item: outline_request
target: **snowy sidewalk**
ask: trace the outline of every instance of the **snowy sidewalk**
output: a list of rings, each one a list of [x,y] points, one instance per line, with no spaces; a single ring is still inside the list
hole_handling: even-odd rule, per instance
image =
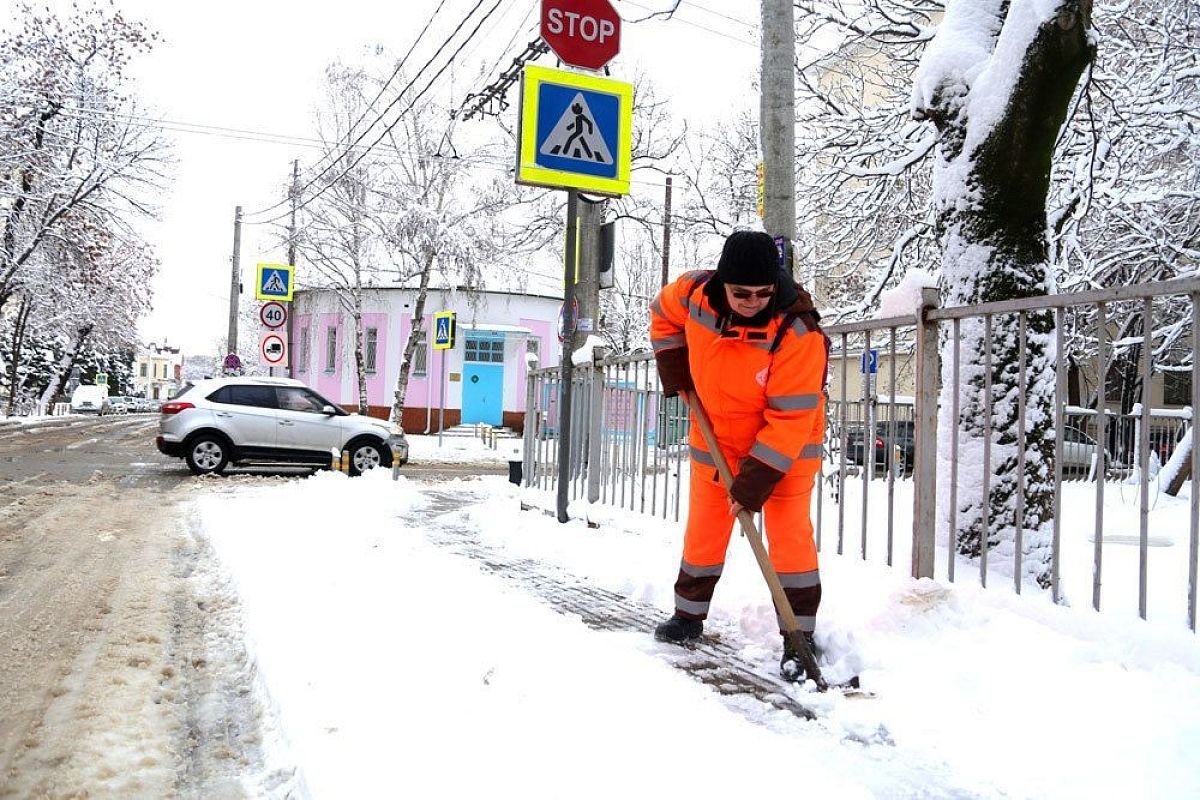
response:
[[[196,503],[195,519],[237,588],[248,645],[259,666],[259,681],[289,747],[273,755],[274,767],[294,765],[312,797],[407,795],[449,797],[484,791],[533,797],[644,796],[675,791],[688,774],[697,775],[692,794],[727,797],[730,792],[811,792],[833,797],[1192,797],[1200,795],[1200,648],[1194,635],[1054,606],[1037,598],[910,580],[893,570],[827,554],[821,563],[825,592],[818,639],[841,668],[859,667],[876,701],[800,696],[824,712],[815,723],[746,696],[725,697],[670,664],[676,650],[653,642],[647,630],[593,630],[576,614],[547,605],[546,596],[615,598],[616,606],[669,613],[680,535],[674,524],[619,514],[599,531],[519,510],[516,489],[499,477],[439,484],[393,483],[383,470],[353,481],[337,474],[226,489]],[[777,664],[779,642],[770,601],[746,544],[735,537],[709,627],[744,660],[769,673]]]

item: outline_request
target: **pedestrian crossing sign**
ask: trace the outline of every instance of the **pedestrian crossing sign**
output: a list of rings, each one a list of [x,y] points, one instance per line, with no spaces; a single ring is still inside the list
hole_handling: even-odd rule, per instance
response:
[[[257,265],[256,285],[256,299],[290,302],[293,298],[294,283],[293,278],[295,267],[288,265],[261,263]]]
[[[627,82],[530,65],[523,72],[520,100],[518,149],[516,183],[554,188],[578,189],[598,194],[617,196],[628,194],[631,168],[633,86]]]
[[[454,348],[455,342],[456,317],[455,312],[447,311],[434,313],[434,327],[433,350],[449,350]]]

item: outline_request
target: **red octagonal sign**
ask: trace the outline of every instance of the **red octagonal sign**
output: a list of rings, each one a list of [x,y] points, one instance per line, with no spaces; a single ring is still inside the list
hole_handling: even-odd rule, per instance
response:
[[[621,20],[609,0],[542,0],[540,34],[563,63],[590,70],[600,70],[619,52]]]

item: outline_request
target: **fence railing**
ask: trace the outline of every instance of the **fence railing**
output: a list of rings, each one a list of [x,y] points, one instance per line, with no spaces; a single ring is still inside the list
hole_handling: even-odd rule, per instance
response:
[[[1039,583],[1057,600],[1090,595],[1093,608],[1131,608],[1128,586],[1136,585],[1137,614],[1148,617],[1153,574],[1155,615],[1176,616],[1196,628],[1200,493],[1195,491],[1200,451],[1192,445],[1192,409],[1200,407],[1200,367],[1196,363],[1200,279],[1185,280],[955,308],[937,308],[936,292],[928,289],[918,314],[826,326],[831,341],[826,448],[813,510],[819,548],[904,566],[914,576],[956,580],[969,568],[982,584],[1007,579],[1016,592]],[[675,521],[686,515],[689,461],[687,414],[679,400],[662,398],[652,354],[604,358],[574,369],[569,477],[570,496]],[[547,490],[557,489],[560,372],[554,367],[529,372],[525,442],[525,484]],[[1191,407],[1164,411],[1142,402],[1122,412],[1110,407],[1112,373],[1135,374],[1145,397],[1159,366],[1191,370]],[[1067,352],[1096,375],[1094,394],[1084,406],[1067,404]],[[1158,520],[1172,532],[1150,534],[1150,518],[1168,485],[1190,470],[1189,500],[1170,499],[1174,512]],[[863,376],[860,365],[875,359],[877,374]]]

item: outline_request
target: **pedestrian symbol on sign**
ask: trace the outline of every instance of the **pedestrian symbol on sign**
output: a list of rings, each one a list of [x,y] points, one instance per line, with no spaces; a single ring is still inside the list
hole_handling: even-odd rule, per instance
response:
[[[434,316],[434,333],[433,350],[449,350],[455,347],[455,312],[437,312]]]
[[[608,165],[613,164],[613,157],[603,138],[597,130],[594,122],[595,118],[583,94],[578,91],[540,148],[542,154]]]
[[[278,271],[271,271],[265,279],[263,286],[263,292],[266,294],[276,295],[286,293],[287,287],[282,277]]]
[[[294,267],[290,265],[261,263],[257,265],[256,299],[268,301],[272,300],[286,302],[293,300],[294,276]]]

